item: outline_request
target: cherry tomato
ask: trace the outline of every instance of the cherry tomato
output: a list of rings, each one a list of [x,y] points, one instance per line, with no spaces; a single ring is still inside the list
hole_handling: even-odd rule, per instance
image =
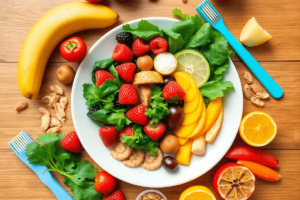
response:
[[[81,38],[77,37],[73,37],[63,42],[60,47],[60,51],[63,58],[70,62],[79,62],[83,60],[87,52],[87,47],[85,43]]]
[[[95,190],[101,193],[106,194],[110,193],[111,192],[115,189],[117,181],[116,178],[111,175],[105,171],[100,171],[96,176],[94,186]]]
[[[92,4],[96,4],[102,1],[103,0],[85,0],[88,2]]]

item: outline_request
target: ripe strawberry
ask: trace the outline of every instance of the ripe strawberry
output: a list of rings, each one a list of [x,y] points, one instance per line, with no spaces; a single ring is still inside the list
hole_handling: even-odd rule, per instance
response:
[[[104,70],[97,70],[95,73],[96,80],[96,84],[99,88],[99,86],[108,79],[114,80],[114,78],[112,74]]]
[[[125,82],[129,83],[133,81],[135,71],[136,67],[134,63],[125,63],[120,65],[115,68],[119,75]]]
[[[148,121],[148,119],[146,115],[145,114],[146,106],[141,104],[139,105],[138,105],[132,108],[128,111],[127,110],[126,117],[134,123],[138,124],[139,125],[146,125]]]
[[[162,92],[162,96],[163,96],[165,100],[169,101],[170,100],[180,101],[184,99],[186,95],[185,91],[182,88],[178,83],[174,81],[170,81],[163,89]]]
[[[127,136],[131,136],[134,135],[135,132],[134,131],[132,127],[133,126],[127,126],[119,133],[120,141],[122,141],[122,138],[123,134]]]
[[[124,44],[118,43],[120,44],[117,44],[113,52],[112,59],[115,61],[123,63],[127,62],[131,62],[133,59],[133,54],[131,50]]]
[[[157,36],[151,39],[149,45],[150,43],[150,48],[153,53],[157,55],[158,54],[162,53],[166,51],[168,47],[168,41],[164,38],[160,36]]]
[[[119,189],[115,191],[109,195],[103,198],[103,200],[125,200],[124,196],[121,190]]]
[[[82,146],[78,137],[77,133],[74,131],[73,131],[69,133],[62,138],[61,143],[62,148],[68,151],[75,153],[80,153],[82,148]]]
[[[110,147],[111,146],[116,142],[117,142],[118,137],[118,133],[117,129],[113,126],[106,126],[104,127],[100,127],[99,130],[99,135],[102,140],[102,141],[106,147]]]
[[[133,43],[132,46],[132,50],[135,56],[140,56],[146,53],[150,50],[150,46],[146,43],[146,41],[140,38],[136,38]]]
[[[158,123],[154,124],[151,126],[150,123],[151,120],[149,120],[149,121],[143,128],[144,132],[153,140],[155,141],[159,140],[164,133],[166,129],[166,125],[163,122],[159,121]],[[153,126],[155,127],[152,127]]]
[[[131,104],[133,105],[138,104],[138,94],[137,90],[134,85],[128,84],[123,84],[120,89],[119,94],[119,103],[122,104]]]

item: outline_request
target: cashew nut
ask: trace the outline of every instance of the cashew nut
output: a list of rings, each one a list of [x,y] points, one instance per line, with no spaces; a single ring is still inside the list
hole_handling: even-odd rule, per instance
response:
[[[43,103],[48,104],[51,98],[51,96],[47,95],[45,96],[41,99],[42,104]]]
[[[243,74],[245,82],[250,85],[253,83],[253,78],[251,74],[249,72],[245,71],[244,70],[244,74]]]
[[[63,118],[64,116],[65,118],[65,112],[61,104],[60,103],[56,103],[55,105],[54,103],[54,107],[56,112],[59,116]]]
[[[264,102],[256,97],[253,97],[252,96],[251,101],[253,104],[261,107],[264,106]]]
[[[46,115],[50,116],[50,112],[45,108],[44,107],[40,107],[39,110],[42,115]]]
[[[15,107],[15,111],[19,111],[24,109],[28,107],[28,103],[26,102],[22,101],[18,103],[17,104]]]
[[[48,129],[46,133],[57,133],[60,129],[60,127],[55,127]]]
[[[45,131],[47,130],[50,124],[50,113],[46,108],[42,107],[40,107],[39,110],[42,115],[41,120],[42,120],[41,129]]]
[[[265,99],[269,98],[269,94],[265,92],[258,92],[260,93],[256,93],[256,98],[261,99]]]
[[[52,85],[54,86],[50,86],[50,90],[55,93],[59,95],[63,95],[63,91],[62,88],[56,85]]]
[[[68,102],[67,97],[61,97],[60,99],[60,103],[63,109],[65,110]]]
[[[60,122],[63,124],[65,123],[65,118],[61,117],[56,111],[56,115]]]
[[[55,105],[59,99],[59,95],[55,95],[51,97],[49,103],[49,107],[52,108],[54,107],[54,103]]]
[[[50,127],[61,127],[62,125],[59,119],[58,119],[51,117]]]

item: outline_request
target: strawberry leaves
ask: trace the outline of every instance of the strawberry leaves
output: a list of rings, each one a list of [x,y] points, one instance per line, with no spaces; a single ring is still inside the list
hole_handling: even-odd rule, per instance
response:
[[[94,182],[91,180],[94,180],[97,173],[97,169],[91,164],[87,161],[80,161],[80,154],[75,154],[65,150],[61,146],[61,140],[64,136],[64,134],[58,135],[54,133],[46,133],[38,137],[36,142],[28,144],[26,151],[26,155],[30,163],[35,164],[45,165],[49,167],[48,171],[53,171],[65,176],[64,183],[70,187],[73,194],[75,200],[83,200],[100,199],[101,194],[97,192],[94,188]]]

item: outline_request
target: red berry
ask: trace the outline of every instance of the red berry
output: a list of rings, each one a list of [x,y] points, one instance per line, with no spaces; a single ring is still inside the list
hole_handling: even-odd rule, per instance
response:
[[[159,140],[164,133],[166,129],[166,125],[163,122],[159,121],[158,123],[154,124],[151,126],[150,124],[151,120],[149,120],[149,121],[143,128],[144,132],[153,140],[155,141]]]
[[[95,72],[96,84],[99,87],[104,82],[108,79],[114,80],[114,78],[112,74],[104,70],[98,70]]]
[[[125,63],[120,65],[115,68],[118,73],[121,79],[122,78],[125,82],[129,83],[133,81],[135,71],[136,67],[134,63]]]
[[[131,50],[124,44],[119,44],[121,43],[117,44],[113,52],[112,59],[115,61],[123,63],[127,62],[131,62],[133,59],[133,54]]]
[[[119,189],[115,191],[111,194],[106,197],[103,198],[103,200],[125,200],[124,196],[121,190]]]
[[[133,43],[132,46],[132,50],[135,56],[140,56],[146,53],[150,50],[150,46],[146,43],[146,41],[140,38],[136,38]]]
[[[107,126],[103,127],[100,127],[99,130],[99,135],[103,142],[106,147],[110,147],[111,146],[116,142],[117,142],[118,137],[118,133],[117,129],[113,126]]]
[[[119,94],[119,103],[124,105],[125,104],[129,104],[133,105],[138,104],[138,94],[137,90],[134,85],[128,84],[123,84],[120,89]]]
[[[149,45],[150,43],[150,48],[153,53],[157,55],[158,54],[162,53],[166,51],[168,47],[168,41],[164,38],[160,36],[157,36],[151,39]]]
[[[163,88],[162,95],[163,96],[165,100],[169,101],[171,100],[180,101],[184,99],[186,95],[185,91],[182,88],[178,83],[174,81],[171,81]]]
[[[145,114],[146,106],[141,104],[139,105],[138,105],[134,107],[128,111],[127,111],[126,115],[128,119],[135,123],[139,125],[146,125],[148,121],[148,119],[146,115]]]
[[[73,131],[69,133],[62,138],[61,143],[62,148],[68,151],[75,153],[80,153],[82,148],[82,146],[78,137],[77,133],[74,131]]]
[[[133,126],[127,126],[119,133],[120,141],[122,141],[122,137],[124,133],[125,136],[130,136],[134,135],[135,132],[134,131],[132,127]]]

